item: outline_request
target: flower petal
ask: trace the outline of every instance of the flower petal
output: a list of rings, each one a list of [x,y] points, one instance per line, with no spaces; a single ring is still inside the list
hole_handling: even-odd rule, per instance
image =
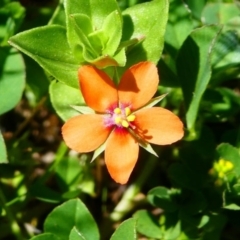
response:
[[[132,136],[132,135],[125,130],[121,130],[115,129],[110,135],[108,141],[107,139],[105,154],[105,160],[108,171],[113,179],[117,182],[121,184],[125,184],[128,180],[133,169],[137,161],[138,157],[139,150],[139,146],[136,140]]]
[[[79,68],[78,72],[78,76],[82,93],[85,101],[88,106],[99,112],[106,112],[106,110],[118,101],[117,91],[112,80],[111,80],[107,74],[100,70],[95,67],[88,65],[86,65]]]
[[[144,139],[148,142],[160,145],[166,145],[171,144],[179,140],[183,137],[184,133],[183,128],[183,124],[179,118],[174,114],[170,111],[163,108],[157,107],[152,108],[145,108],[135,112],[136,119],[134,123],[136,126],[135,132]]]
[[[102,144],[104,143],[109,135],[111,128],[105,128],[103,120],[103,116],[95,114],[88,114],[86,115],[79,115],[74,117],[70,119],[64,124],[62,128],[62,132],[63,138],[67,146],[72,149],[79,152],[90,152],[98,148]]]
[[[141,62],[135,65],[134,65],[125,72],[122,77],[118,89],[118,94],[120,102],[127,104],[131,104],[133,110],[137,109],[147,103],[153,96],[157,90],[158,85],[159,81],[159,78],[156,66],[150,62]]]

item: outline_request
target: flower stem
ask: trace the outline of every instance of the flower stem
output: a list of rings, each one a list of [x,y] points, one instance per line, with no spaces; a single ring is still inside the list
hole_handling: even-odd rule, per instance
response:
[[[10,222],[10,227],[13,234],[15,235],[16,239],[21,240],[25,239],[24,238],[21,233],[21,229],[16,220],[10,209],[7,205],[6,199],[4,194],[0,186],[0,205],[2,205],[2,206],[6,212],[6,214]]]
[[[135,196],[139,193],[144,183],[145,183],[152,171],[155,167],[157,160],[156,162],[156,157],[152,156],[148,161],[145,161],[145,166],[141,169],[145,169],[144,170],[139,176],[135,182],[131,185],[128,188],[125,192],[122,198],[111,214],[110,217],[112,221],[120,221],[128,212],[134,208],[136,204],[134,200]]]
[[[114,67],[114,71],[113,80],[116,86],[118,86],[120,79],[119,74],[117,68],[118,67]]]

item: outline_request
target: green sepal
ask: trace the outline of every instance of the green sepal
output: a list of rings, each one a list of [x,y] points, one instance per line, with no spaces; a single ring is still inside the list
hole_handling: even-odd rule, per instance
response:
[[[152,99],[145,105],[140,109],[146,108],[150,108],[158,103],[169,94],[167,93],[165,94],[164,94],[155,98]]]
[[[139,145],[147,151],[153,155],[157,157],[159,157],[157,153],[155,152],[150,143],[146,142],[142,143],[139,142]]]
[[[129,128],[128,129],[129,133],[134,137],[140,146],[150,153],[157,157],[158,157],[157,153],[153,150],[152,146],[147,142],[135,133],[134,130],[133,130]]]
[[[104,151],[106,147],[106,140],[100,147],[95,150],[91,160],[92,163],[103,151],[104,153]]]
[[[82,114],[94,114],[95,112],[93,109],[87,106],[80,106],[70,105],[71,107]]]

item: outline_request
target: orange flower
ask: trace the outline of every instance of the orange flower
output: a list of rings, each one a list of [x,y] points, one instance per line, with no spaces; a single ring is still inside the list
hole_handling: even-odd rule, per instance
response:
[[[150,62],[140,62],[127,70],[123,75],[117,88],[107,74],[93,66],[87,65],[81,67],[78,72],[81,91],[87,105],[94,110],[92,113],[79,115],[68,120],[64,125],[62,129],[63,138],[67,145],[72,149],[79,152],[90,152],[97,149],[105,150],[105,162],[108,170],[112,178],[118,183],[125,184],[128,180],[138,158],[139,149],[139,145],[153,152],[149,143],[164,145],[170,144],[177,141],[183,137],[183,125],[179,118],[171,112],[160,107],[150,107],[160,101],[163,97],[151,99],[157,90],[159,79],[156,66]]]

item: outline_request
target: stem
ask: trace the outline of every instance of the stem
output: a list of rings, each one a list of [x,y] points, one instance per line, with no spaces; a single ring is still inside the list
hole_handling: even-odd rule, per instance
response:
[[[143,185],[148,178],[152,171],[155,167],[156,163],[156,157],[152,156],[149,160],[145,162],[145,166],[143,167],[144,171],[141,173],[137,179],[134,184],[130,185],[126,191],[125,192],[121,200],[115,208],[111,214],[110,217],[112,221],[120,221],[128,212],[134,208],[135,204],[134,198],[140,191]]]
[[[118,72],[117,67],[114,67],[113,81],[114,82],[116,86],[118,86],[120,79]]]
[[[12,232],[18,240],[22,240],[24,239],[22,235],[21,234],[21,229],[16,220],[9,207],[7,206],[7,202],[4,194],[0,186],[0,202],[3,208],[5,209],[6,213],[7,216],[10,222],[10,227],[12,231]]]

